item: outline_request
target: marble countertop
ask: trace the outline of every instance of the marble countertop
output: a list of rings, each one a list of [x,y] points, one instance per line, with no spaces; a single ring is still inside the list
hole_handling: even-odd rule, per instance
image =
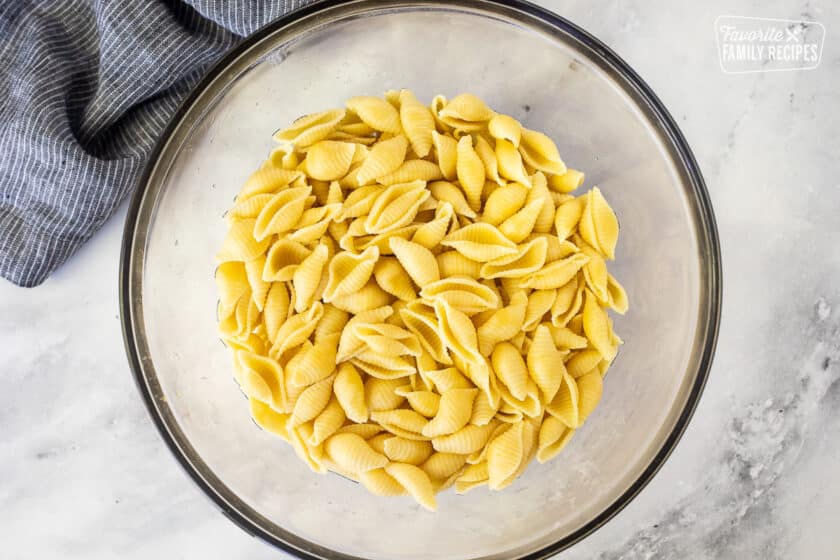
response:
[[[718,220],[724,263],[723,318],[716,360],[703,399],[681,443],[651,484],[623,511],[597,533],[559,556],[564,559],[669,558],[826,558],[840,551],[840,445],[836,444],[840,423],[840,184],[836,170],[840,152],[840,46],[833,31],[840,27],[840,4],[821,1],[720,2],[664,3],[555,0],[541,3],[583,26],[621,54],[656,91],[682,128],[704,172]],[[116,278],[124,208],[65,266],[41,287],[29,291],[0,283],[0,529],[4,558],[129,559],[154,557],[192,559],[283,557],[280,553],[238,529],[218,512],[175,462],[153,426],[135,388],[122,347]],[[821,65],[813,71],[724,74],[718,63],[714,19],[723,14],[814,20],[823,23],[828,33]]]

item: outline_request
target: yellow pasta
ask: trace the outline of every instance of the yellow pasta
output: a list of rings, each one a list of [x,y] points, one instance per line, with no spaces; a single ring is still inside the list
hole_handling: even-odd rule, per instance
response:
[[[389,90],[383,97],[361,96],[349,99],[345,107],[304,116],[274,135],[278,145],[245,183],[223,220],[228,230],[216,259],[218,333],[233,355],[233,372],[257,426],[289,443],[301,460],[318,473],[332,472],[356,481],[377,496],[410,496],[427,510],[436,508],[435,494],[452,486],[460,494],[482,485],[500,491],[520,476],[533,458],[542,463],[555,457],[594,411],[603,393],[603,380],[622,342],[607,311],[628,312],[628,294],[606,265],[616,257],[619,220],[599,188],[572,195],[584,182],[584,172],[566,167],[552,138],[494,110],[473,94],[437,96],[426,106],[408,90]]]
[[[356,173],[355,176],[359,186],[367,184],[369,182],[393,172],[398,169],[405,159],[406,151],[408,147],[408,142],[404,136],[399,135],[390,139],[379,142],[372,148]]]
[[[418,243],[410,242],[398,237],[390,239],[389,245],[400,264],[416,284],[421,287],[439,280],[440,276],[437,262],[433,254],[426,248]]]
[[[413,93],[405,89],[400,91],[399,98],[400,105],[399,111],[402,127],[410,141],[412,149],[418,157],[422,158],[427,156],[431,149],[432,143],[432,134],[435,128],[434,118],[429,109],[417,100]]]
[[[468,315],[473,315],[482,311],[499,308],[500,302],[496,292],[487,286],[470,277],[453,277],[426,284],[420,292],[420,297],[432,303],[437,300],[445,301],[458,310]]]
[[[372,128],[383,132],[398,133],[401,131],[400,117],[396,109],[385,100],[371,96],[358,96],[350,99],[346,102],[347,107],[358,115],[359,119]]]
[[[431,195],[425,187],[425,181],[417,180],[406,183],[400,183],[389,186],[377,197],[372,206],[365,222],[365,232],[372,234],[385,233],[410,224],[418,213],[420,205]]]
[[[516,244],[508,238],[494,226],[484,223],[475,223],[460,229],[450,234],[442,241],[443,245],[451,247],[469,259],[480,262],[486,262],[506,256],[516,254],[517,250]]]
[[[485,169],[484,164],[481,159],[473,148],[471,136],[467,135],[460,138],[457,147],[456,175],[466,196],[466,199],[470,207],[477,212],[480,208],[482,191],[484,187],[485,179]]]
[[[367,442],[358,435],[350,433],[340,433],[332,436],[324,443],[324,450],[329,458],[347,472],[354,473],[359,473],[374,469],[383,467],[389,463],[387,457],[374,451]]]
[[[379,256],[379,252],[377,246],[372,246],[357,255],[347,252],[343,252],[332,259],[329,264],[327,284],[323,296],[324,301],[328,302],[338,297],[355,293],[365,286],[370,279]]]

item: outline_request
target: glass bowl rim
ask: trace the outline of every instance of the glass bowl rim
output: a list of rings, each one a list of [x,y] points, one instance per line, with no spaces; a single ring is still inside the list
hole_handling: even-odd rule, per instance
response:
[[[722,296],[722,276],[719,237],[710,198],[701,172],[690,148],[675,121],[649,86],[624,60],[598,39],[562,16],[523,0],[454,0],[446,3],[447,7],[476,8],[500,12],[527,25],[517,12],[523,12],[555,31],[570,36],[597,56],[595,61],[617,74],[646,104],[645,116],[658,126],[658,130],[679,158],[697,219],[696,240],[708,263],[701,269],[701,310],[695,337],[703,342],[695,379],[673,428],[647,466],[630,486],[600,513],[571,533],[540,549],[519,557],[526,560],[547,558],[569,547],[590,535],[624,509],[653,478],[674,450],[695,411],[709,375],[718,338]],[[394,0],[384,3],[373,0],[321,0],[295,10],[267,24],[227,51],[204,75],[180,104],[152,149],[128,208],[122,242],[119,273],[119,302],[124,345],[135,382],[155,426],[177,461],[208,498],[221,508],[222,513],[247,533],[300,558],[317,560],[337,554],[344,558],[356,558],[301,539],[308,551],[270,532],[240,511],[230,499],[253,511],[220,481],[197,454],[189,455],[181,446],[157,407],[139,354],[135,329],[145,339],[145,328],[135,315],[134,277],[139,276],[135,270],[136,234],[150,223],[140,223],[139,219],[151,178],[165,148],[195,103],[215,79],[244,53],[270,35],[299,20],[344,6],[354,5],[374,11],[384,8],[440,6],[437,0]]]

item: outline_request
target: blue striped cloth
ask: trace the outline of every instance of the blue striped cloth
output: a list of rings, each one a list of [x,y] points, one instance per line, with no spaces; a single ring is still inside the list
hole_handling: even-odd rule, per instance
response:
[[[101,226],[133,188],[155,142],[178,105],[212,62],[243,37],[307,0],[4,0],[0,2],[0,276],[22,286],[38,286]]]

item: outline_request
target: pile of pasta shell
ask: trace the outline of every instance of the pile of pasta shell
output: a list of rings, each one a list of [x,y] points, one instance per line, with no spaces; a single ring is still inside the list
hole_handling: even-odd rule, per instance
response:
[[[333,471],[359,482],[376,495],[412,495],[424,508],[435,509],[435,493],[454,485],[459,494],[482,484],[499,491],[518,478],[533,457],[543,463],[558,454],[602,397],[602,380],[621,343],[606,309],[624,313],[629,305],[623,288],[607,271],[606,261],[614,258],[619,231],[617,218],[597,187],[575,196],[585,176],[564,164],[552,139],[490,109],[478,96],[464,93],[449,100],[439,95],[426,107],[408,90],[386,92],[383,98],[363,96],[347,100],[346,107],[305,116],[274,135],[278,145],[259,169],[250,176],[225,217],[229,230],[218,255],[219,331],[233,355],[235,377],[249,400],[252,417],[260,427],[283,438],[315,472]]]

